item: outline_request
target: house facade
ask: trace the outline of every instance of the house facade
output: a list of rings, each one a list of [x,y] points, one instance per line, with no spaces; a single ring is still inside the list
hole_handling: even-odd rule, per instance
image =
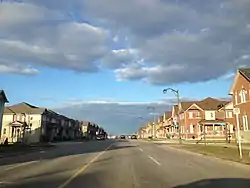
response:
[[[239,122],[240,132],[241,138],[243,142],[250,142],[250,123],[249,125],[250,119],[250,72],[250,68],[243,68],[237,70],[233,83],[230,90],[230,95],[232,96],[233,102],[233,106],[234,108],[238,108],[240,113],[238,115],[234,114],[234,116],[235,122]]]
[[[228,101],[220,100],[209,97],[201,101],[181,102],[180,105],[180,121],[181,135],[182,139],[190,140],[196,140],[209,139],[213,140],[218,139],[216,140],[232,139],[234,136],[234,119],[232,115],[233,107],[232,102]],[[177,112],[178,110],[176,106],[173,110],[174,120],[174,124],[177,124]],[[173,131],[175,137],[178,137],[178,128]]]
[[[3,121],[2,134],[4,138],[8,140],[8,141],[13,143],[18,142],[30,143],[69,140],[75,139],[80,136],[79,131],[79,124],[74,120],[58,114],[51,110],[34,106],[24,102],[15,105],[9,106],[4,109]]]
[[[6,96],[4,91],[2,90],[0,90],[0,130],[3,130],[2,129],[3,120],[3,116],[5,105],[5,103],[9,102],[8,101],[7,97]],[[0,132],[0,142],[4,142],[5,139],[3,138],[2,137],[1,131]]]

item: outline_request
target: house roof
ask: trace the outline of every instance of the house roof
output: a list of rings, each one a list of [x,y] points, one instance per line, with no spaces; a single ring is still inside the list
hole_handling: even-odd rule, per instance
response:
[[[158,121],[161,122],[163,121],[163,116],[161,114],[158,118]]]
[[[166,111],[165,113],[164,111],[166,119],[168,119],[172,117],[172,111]]]
[[[220,107],[220,105],[224,105],[230,102],[231,101],[220,100],[213,98],[210,97],[206,98],[203,100],[196,103],[196,104],[204,110],[218,110]]]
[[[21,102],[23,103],[19,103],[11,106],[8,106],[8,110],[9,108],[12,112],[16,113],[20,113],[35,114],[41,114],[45,112],[46,110],[45,108],[41,108],[36,106],[34,106],[25,102]]]
[[[186,102],[181,102],[181,108],[184,112],[185,111],[193,104],[198,102],[196,101],[190,101]]]
[[[5,107],[4,110],[4,114],[14,114],[14,113],[9,107]]]
[[[232,95],[237,81],[239,77],[239,75],[243,76],[249,83],[250,81],[250,68],[239,68],[237,71],[236,75],[235,76],[234,80],[230,89],[230,93],[228,94]]]
[[[243,75],[250,83],[250,68],[240,68],[239,71],[240,74]]]
[[[5,90],[0,90],[0,96],[2,96],[2,98],[3,98],[5,103],[8,103],[9,102],[4,91]]]

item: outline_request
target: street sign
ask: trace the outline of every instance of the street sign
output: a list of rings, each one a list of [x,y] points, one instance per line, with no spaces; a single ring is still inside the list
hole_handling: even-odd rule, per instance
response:
[[[235,115],[239,115],[240,113],[240,108],[233,108],[233,112]]]

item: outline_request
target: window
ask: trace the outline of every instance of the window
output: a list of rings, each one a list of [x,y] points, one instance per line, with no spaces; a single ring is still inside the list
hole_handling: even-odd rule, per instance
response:
[[[243,121],[243,127],[244,131],[245,131],[249,130],[248,125],[248,116],[247,115],[243,115],[242,117]]]
[[[189,112],[189,118],[192,119],[193,119],[193,112]]]
[[[226,118],[233,118],[233,112],[231,111],[227,111],[226,114]]]
[[[17,120],[16,118],[17,121],[21,121],[21,115],[19,113],[17,116]]]
[[[195,117],[198,118],[202,117],[201,116],[200,112],[199,111],[195,113]]]
[[[3,129],[3,134],[6,134],[6,128]]]
[[[235,102],[236,106],[238,103],[238,99],[237,92],[235,92]]]
[[[241,103],[245,103],[246,102],[246,98],[247,92],[245,89],[242,89],[240,93],[240,95]]]
[[[194,133],[194,127],[191,123],[190,128],[190,133]]]

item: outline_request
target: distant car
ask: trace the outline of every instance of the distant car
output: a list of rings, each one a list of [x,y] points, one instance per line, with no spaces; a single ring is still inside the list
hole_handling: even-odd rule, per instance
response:
[[[105,137],[103,135],[99,135],[98,137],[97,135],[97,140],[105,140]]]
[[[137,139],[137,136],[136,135],[132,135],[131,138],[132,139]]]
[[[125,135],[121,135],[120,138],[121,139],[126,139],[126,136]]]

